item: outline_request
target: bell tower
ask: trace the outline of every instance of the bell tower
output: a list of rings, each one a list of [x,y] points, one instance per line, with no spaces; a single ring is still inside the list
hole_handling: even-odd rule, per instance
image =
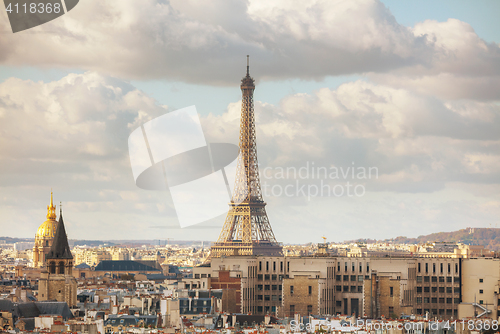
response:
[[[50,250],[46,256],[45,263],[45,270],[42,274],[39,280],[38,301],[49,300],[65,301],[70,307],[76,305],[77,301],[77,283],[72,274],[73,264],[73,257],[71,253],[67,237],[63,220],[62,209],[60,209],[60,214],[54,239]]]

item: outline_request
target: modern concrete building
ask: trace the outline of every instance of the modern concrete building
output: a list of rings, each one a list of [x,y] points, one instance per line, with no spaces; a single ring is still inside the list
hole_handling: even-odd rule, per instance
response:
[[[488,318],[498,320],[499,314],[500,274],[500,259],[496,258],[470,258],[462,260],[462,301],[458,307],[458,318]]]

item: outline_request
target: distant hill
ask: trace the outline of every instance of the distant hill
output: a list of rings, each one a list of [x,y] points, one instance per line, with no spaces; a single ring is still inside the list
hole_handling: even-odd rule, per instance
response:
[[[404,236],[400,236],[392,239],[378,240],[378,241],[371,239],[360,239],[352,242],[363,242],[367,243],[382,242],[405,244],[422,244],[430,242],[459,242],[471,245],[482,245],[491,250],[498,251],[500,250],[500,228],[467,228],[451,232],[440,232],[427,235],[422,235],[416,238],[408,238]]]

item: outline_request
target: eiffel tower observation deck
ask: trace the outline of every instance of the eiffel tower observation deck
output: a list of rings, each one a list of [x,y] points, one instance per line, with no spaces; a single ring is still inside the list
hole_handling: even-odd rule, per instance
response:
[[[262,197],[258,166],[253,95],[255,87],[254,80],[249,73],[249,64],[247,55],[247,74],[241,81],[242,101],[239,146],[240,152],[231,202],[229,204],[229,210],[219,237],[216,243],[211,247],[211,256],[216,257],[236,255],[282,255],[282,245],[277,242],[271,227],[265,208],[266,204]]]

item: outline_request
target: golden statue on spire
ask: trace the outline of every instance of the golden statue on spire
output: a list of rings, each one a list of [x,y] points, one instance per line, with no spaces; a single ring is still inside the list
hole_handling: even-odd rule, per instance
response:
[[[47,206],[47,219],[51,220],[55,220],[56,218],[56,208],[53,204],[53,193],[51,189],[51,192],[50,205]]]

